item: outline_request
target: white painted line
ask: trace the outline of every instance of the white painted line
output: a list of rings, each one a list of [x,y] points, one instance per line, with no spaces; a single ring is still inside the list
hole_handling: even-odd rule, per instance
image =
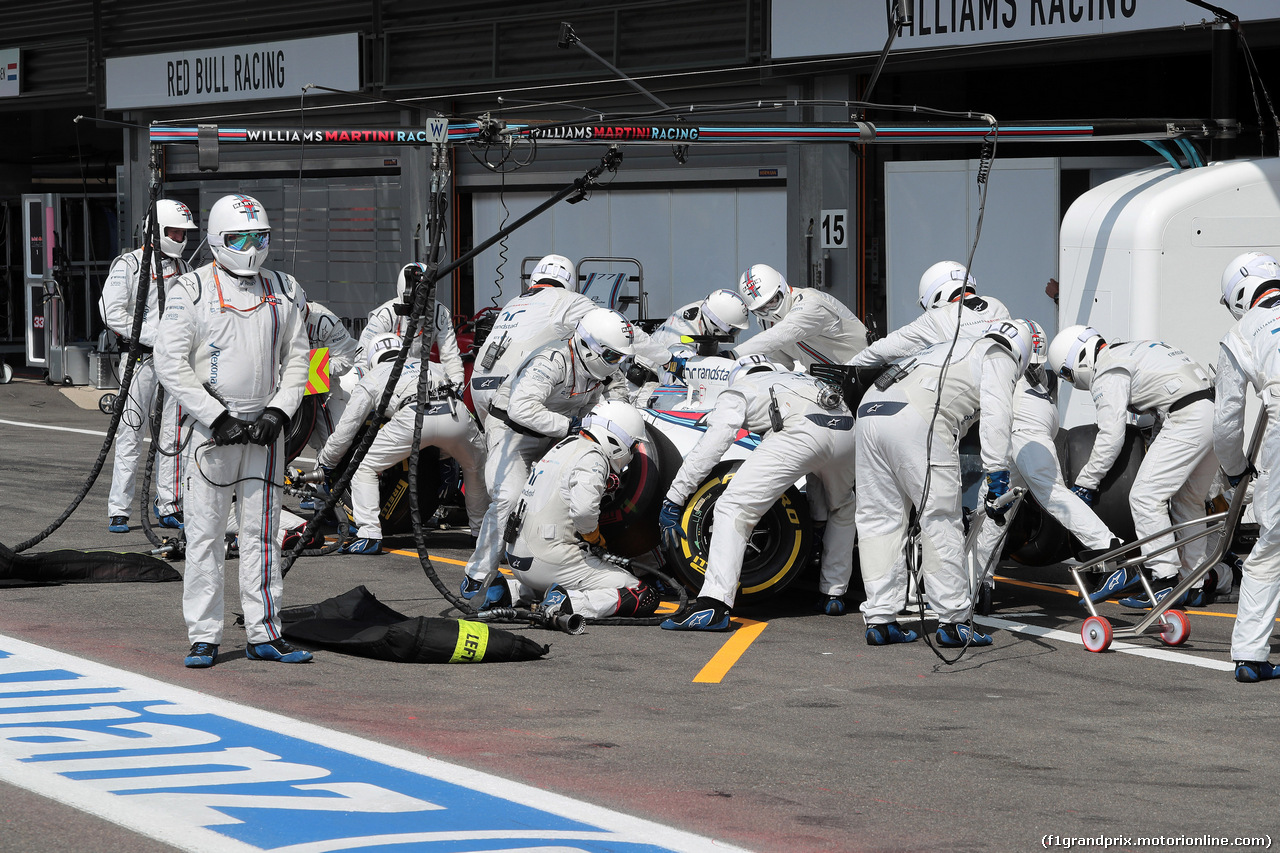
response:
[[[579,841],[584,851],[660,849],[686,853],[713,851],[746,853],[742,848],[426,756],[237,703],[0,635],[0,695],[11,693],[0,716],[0,779],[177,847],[198,853],[244,853],[268,848],[299,853],[456,840],[479,841],[485,850],[530,850],[522,839],[547,839],[538,849],[563,850],[552,839]],[[263,774],[268,790],[244,795],[240,788],[255,781],[235,771]],[[377,776],[370,779],[349,769],[372,763]],[[417,824],[397,824],[398,815],[417,816]],[[506,801],[504,805],[482,803],[488,797]],[[269,823],[269,834],[252,834]],[[329,831],[333,821],[349,821]]]
[[[106,436],[106,431],[98,431],[56,426],[0,419],[0,424],[5,424],[40,429],[69,432],[89,435],[102,436]]]
[[[69,432],[103,437],[107,435],[106,431],[99,431],[65,427],[0,419],[0,424],[5,424],[40,429]],[[292,461],[315,463],[316,459],[308,457],[297,457]],[[150,437],[144,437],[144,441],[151,442]]]
[[[1219,671],[1234,672],[1234,664],[1229,661],[1220,661],[1162,648],[1155,648],[1119,641],[1113,641],[1108,649],[1123,653],[1148,658],[1196,666]],[[1074,633],[1056,629],[1046,628],[994,617],[974,616],[974,622],[982,625],[1035,636],[1072,643],[1083,646],[1083,639],[1078,632]],[[1159,642],[1156,635],[1152,633],[1152,639]]]

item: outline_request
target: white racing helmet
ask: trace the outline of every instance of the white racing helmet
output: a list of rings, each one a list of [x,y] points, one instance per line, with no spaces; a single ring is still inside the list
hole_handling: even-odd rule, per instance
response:
[[[700,314],[704,333],[735,338],[738,330],[747,329],[749,313],[743,298],[737,292],[727,289],[718,289],[707,296],[700,305]]]
[[[730,371],[726,387],[732,388],[736,381],[745,376],[759,372],[784,372],[783,368],[778,364],[769,360],[766,356],[759,354],[750,354],[738,358],[734,366]]]
[[[366,348],[365,353],[367,366],[371,370],[378,364],[384,361],[396,358],[403,346],[403,342],[400,336],[391,332],[384,332],[373,337]]]
[[[174,259],[180,259],[186,247],[186,231],[197,228],[189,208],[179,201],[168,199],[159,199],[156,203],[156,212],[159,231],[159,247],[163,254]],[[181,241],[174,240],[167,235],[166,230],[173,228],[184,229],[184,234]],[[150,214],[143,220],[143,240],[149,239],[150,225]]]
[[[1047,357],[1049,341],[1044,329],[1038,322],[1028,319],[1023,321],[1029,329],[1031,337],[1031,343],[1029,365],[1034,367],[1045,364]]]
[[[961,290],[976,294],[976,282],[972,275],[966,275],[965,265],[954,261],[944,261],[933,264],[925,271],[919,282],[919,304],[926,311],[949,303],[960,295]]]
[[[618,312],[603,308],[591,309],[578,323],[571,338],[571,345],[578,358],[593,377],[603,380],[617,370],[624,359],[634,355],[634,331],[630,322]]]
[[[619,400],[605,400],[598,403],[582,421],[582,429],[604,448],[611,468],[616,473],[620,473],[631,461],[635,444],[645,437],[645,426],[642,416],[634,406]]]
[[[997,321],[990,323],[984,336],[995,339],[1005,345],[1013,356],[1018,366],[1018,373],[1024,371],[1032,361],[1034,332],[1029,322],[1021,319]]]
[[[793,290],[782,275],[776,270],[766,264],[756,264],[747,269],[740,277],[738,291],[748,310],[763,319],[773,323],[780,321],[789,312],[793,299]]]
[[[268,255],[270,226],[265,209],[256,199],[245,195],[235,194],[222,197],[210,209],[207,224],[207,242],[216,262],[225,270],[235,276],[246,277],[256,275]]]
[[[1047,353],[1047,362],[1052,370],[1062,378],[1072,383],[1075,388],[1085,390],[1089,389],[1093,379],[1099,345],[1106,344],[1099,331],[1092,327],[1081,325],[1074,325],[1064,329],[1057,334],[1050,344]]]
[[[1221,301],[1236,319],[1240,319],[1268,289],[1280,289],[1280,263],[1272,256],[1262,252],[1254,251],[1242,254],[1233,259],[1224,270],[1221,281],[1222,295]],[[1271,288],[1263,287],[1270,282]]]
[[[401,269],[398,274],[396,285],[397,293],[397,299],[401,302],[407,304],[411,296],[410,289],[406,277],[406,273],[411,270],[416,269],[425,276],[427,267],[425,263],[416,262],[404,265]]]
[[[542,258],[534,268],[530,276],[530,287],[550,285],[577,292],[578,286],[576,267],[570,259],[562,255],[551,254]]]

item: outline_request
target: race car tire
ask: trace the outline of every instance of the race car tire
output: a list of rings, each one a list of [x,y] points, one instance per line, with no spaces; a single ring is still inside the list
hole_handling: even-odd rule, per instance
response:
[[[799,490],[793,485],[769,508],[754,529],[742,571],[735,606],[755,604],[775,596],[791,584],[808,564],[814,538],[807,502]],[[733,460],[719,463],[688,500],[681,516],[681,527],[684,538],[680,550],[664,550],[668,566],[674,568],[677,578],[693,592],[701,589],[712,532],[715,503],[745,460]]]
[[[300,406],[288,423],[285,430],[285,443],[286,463],[291,462],[298,456],[307,445],[315,425],[319,406],[319,397],[315,395],[308,395],[303,397]]]
[[[671,479],[670,475],[663,482],[659,448],[649,434],[636,445],[632,460],[620,476],[620,485],[605,497],[601,503],[600,526],[609,552],[624,557],[636,557],[659,546],[657,518],[662,496]]]

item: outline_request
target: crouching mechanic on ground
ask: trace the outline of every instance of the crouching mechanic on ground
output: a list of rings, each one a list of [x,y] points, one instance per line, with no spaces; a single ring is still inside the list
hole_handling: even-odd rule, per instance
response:
[[[1280,399],[1276,384],[1280,376],[1280,356],[1275,343],[1280,324],[1280,267],[1273,257],[1253,252],[1234,260],[1223,275],[1223,300],[1238,322],[1222,340],[1216,376],[1216,403],[1214,419],[1214,448],[1232,488],[1238,485],[1251,464],[1244,452],[1246,392],[1250,384],[1260,394],[1268,416],[1257,462],[1258,471],[1253,487],[1254,512],[1261,525],[1258,540],[1244,562],[1237,615],[1232,634],[1231,652],[1237,681],[1249,683],[1280,677],[1280,669],[1269,662],[1270,640],[1280,602],[1280,527],[1276,524],[1280,505]]]
[[[609,484],[631,461],[635,443],[644,436],[644,423],[638,411],[625,401],[603,400],[583,419],[581,430],[566,437],[536,463],[507,526],[506,545],[508,561],[514,573],[515,600],[542,595],[541,609],[548,617],[576,613],[588,618],[621,617],[645,617],[654,614],[659,600],[655,591],[630,573],[596,556],[587,546],[607,547],[599,528],[600,505]]]
[[[1137,537],[1142,540],[1176,524],[1205,516],[1205,501],[1218,465],[1213,450],[1214,391],[1206,370],[1181,351],[1159,341],[1143,340],[1108,345],[1097,329],[1078,325],[1061,330],[1050,345],[1048,359],[1051,367],[1076,388],[1091,392],[1099,428],[1088,460],[1076,477],[1073,490],[1092,506],[1100,484],[1121,454],[1129,412],[1156,414],[1160,420],[1160,430],[1148,447],[1130,490],[1129,502]],[[1157,602],[1162,602],[1183,575],[1191,573],[1206,557],[1207,542],[1203,536],[1172,548],[1176,534],[1167,533],[1141,546],[1143,555],[1166,549],[1146,560]],[[1138,566],[1115,570],[1091,596],[1096,603],[1140,582]],[[1121,599],[1121,605],[1138,609],[1152,606],[1145,595]],[[1202,583],[1189,594],[1197,605],[1209,602]],[[1197,530],[1188,527],[1178,539],[1193,535]]]
[[[781,372],[780,367],[757,354],[740,358],[730,374],[727,389],[717,396],[713,409],[703,419],[706,429],[677,472],[660,512],[663,539],[669,550],[679,549],[682,507],[732,444],[741,428],[765,436],[756,449],[748,456],[716,502],[705,579],[692,613],[680,622],[669,619],[661,625],[668,630],[727,630],[750,534],[765,512],[800,477],[809,473],[820,479],[826,493],[829,513],[823,539],[822,568],[819,584],[822,610],[834,616],[844,612],[843,599],[852,573],[852,555],[856,534],[854,526],[853,416],[835,391],[809,375]]]
[[[342,547],[344,554],[381,554],[380,493],[379,474],[410,456],[417,412],[424,411],[419,447],[437,446],[457,461],[464,477],[466,508],[474,536],[478,531],[489,502],[483,476],[484,448],[479,428],[468,409],[458,401],[440,365],[407,358],[385,413],[389,419],[381,428],[350,481],[354,520],[358,526],[356,538]],[[373,337],[366,350],[367,371],[353,392],[339,425],[317,457],[317,469],[324,471],[326,483],[381,398],[404,342],[392,332]],[[418,400],[420,373],[424,368],[428,370],[429,400]]]
[[[618,370],[632,353],[632,324],[618,312],[601,308],[585,314],[568,340],[546,345],[534,352],[504,381],[492,399],[485,434],[486,443],[485,482],[492,500],[482,522],[476,548],[467,566],[460,593],[471,600],[500,563],[507,520],[519,497],[532,465],[557,441],[578,431],[582,419],[603,396],[625,394],[625,381]],[[489,595],[498,592],[498,587],[490,584]]]
[[[278,535],[285,459],[282,432],[301,401],[310,369],[301,291],[293,277],[260,268],[268,253],[270,228],[265,210],[257,200],[243,195],[226,195],[213,204],[207,219],[207,241],[215,261],[179,278],[171,288],[156,340],[156,369],[165,387],[197,421],[184,469],[187,550],[182,605],[192,647],[184,662],[187,667],[212,667],[222,638],[225,540],[228,512],[234,496],[239,515],[239,583],[250,659],[298,663],[311,660],[312,653],[292,648],[282,639],[279,616],[283,586]]]
[[[891,367],[878,385],[867,391],[858,409],[856,510],[860,563],[867,600],[862,604],[868,645],[913,642],[919,635],[896,622],[907,590],[904,556],[911,508],[919,507],[919,534],[922,539],[921,569],[928,601],[938,618],[936,641],[940,646],[990,645],[993,639],[967,624],[972,611],[972,592],[965,568],[958,441],[973,420],[978,418],[987,493],[986,511],[992,519],[1001,518],[1008,508],[994,505],[1008,491],[1014,385],[1029,360],[1031,331],[1024,321],[1015,320],[992,323],[986,336],[936,344]]]
[[[1033,321],[1026,321],[1032,335],[1030,363],[1018,379],[1013,398],[1011,488],[1027,487],[1041,507],[1077,539],[1083,547],[1078,558],[1085,561],[1121,545],[1120,541],[1082,499],[1068,488],[1063,479],[1054,439],[1059,429],[1056,374],[1045,372],[1048,343],[1043,327]],[[983,523],[970,558],[977,563],[973,576],[980,581],[978,612],[989,612],[996,564],[1008,530],[1007,524]]]
[[[116,436],[113,474],[108,501],[109,532],[127,533],[142,442],[157,394],[157,378],[152,353],[160,317],[159,290],[163,287],[167,296],[171,280],[191,270],[182,257],[188,231],[196,228],[189,209],[180,202],[161,198],[156,204],[159,243],[153,247],[145,297],[144,317],[138,340],[141,354],[134,370]],[[169,394],[165,400],[159,448],[166,452],[157,454],[155,485],[156,495],[154,511],[160,527],[181,528],[179,455],[181,415]],[[112,263],[98,303],[104,323],[122,339],[122,348],[127,354],[131,341],[143,247],[120,256]],[[143,225],[144,241],[150,233],[148,220]],[[145,495],[143,505],[151,498]]]

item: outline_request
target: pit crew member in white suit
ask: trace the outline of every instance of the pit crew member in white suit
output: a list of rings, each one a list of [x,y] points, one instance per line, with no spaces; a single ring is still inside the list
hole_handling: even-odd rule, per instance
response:
[[[741,356],[731,372],[727,389],[717,396],[713,409],[702,419],[707,428],[681,466],[666,495],[659,518],[669,550],[679,548],[680,518],[686,501],[729,448],[741,428],[765,437],[746,459],[716,502],[704,581],[691,614],[679,622],[668,618],[661,626],[667,630],[728,630],[750,535],[769,507],[800,477],[810,473],[822,482],[827,497],[829,514],[823,537],[822,568],[819,585],[825,611],[833,616],[843,612],[843,599],[850,579],[855,538],[852,458],[854,446],[853,415],[834,391],[809,375],[782,372],[779,366],[760,355]]]
[[[1042,327],[1034,321],[1026,321],[1032,332],[1030,364],[1018,379],[1013,398],[1011,488],[1027,488],[1043,509],[1076,537],[1084,548],[1080,556],[1086,560],[1121,544],[1118,539],[1085,502],[1068,488],[1063,479],[1054,439],[1059,429],[1055,374],[1044,372],[1048,340]],[[989,604],[999,552],[1008,531],[1007,525],[996,524],[987,519],[982,525],[970,559],[975,560],[977,571],[973,573],[980,581],[979,599]]]
[[[1231,649],[1236,681],[1248,683],[1280,677],[1280,669],[1268,661],[1271,636],[1280,601],[1280,500],[1280,376],[1280,356],[1275,339],[1280,328],[1280,266],[1273,257],[1258,252],[1235,258],[1223,274],[1223,300],[1238,322],[1222,340],[1215,382],[1214,449],[1224,472],[1233,488],[1248,470],[1249,462],[1244,452],[1245,400],[1249,384],[1260,395],[1268,417],[1259,453],[1253,491],[1254,512],[1260,524],[1259,538],[1244,563]]]
[[[412,285],[427,271],[427,265],[422,263],[409,263],[402,267],[397,276],[397,296],[370,312],[367,324],[360,334],[358,345],[362,352],[377,334],[394,333],[403,339],[407,330],[412,297]],[[439,356],[439,362],[443,367],[449,382],[457,389],[459,397],[464,386],[464,367],[453,326],[452,314],[448,306],[437,299],[434,304],[435,340]],[[426,330],[421,324],[410,348],[410,357],[423,358],[422,345]]]
[[[342,416],[348,400],[348,394],[336,379],[348,373],[356,364],[359,348],[356,340],[352,337],[339,317],[318,301],[307,299],[305,313],[308,341],[311,349],[327,348],[329,352],[328,364],[331,381],[329,392],[322,397],[322,404],[317,416],[315,426],[308,441],[308,445],[319,451],[333,433]]]
[[[741,330],[747,329],[749,313],[742,298],[735,290],[721,289],[712,292],[702,300],[685,305],[678,309],[660,326],[651,334],[651,339],[658,345],[669,351],[674,351],[691,348],[688,343],[681,340],[686,337],[715,337],[731,343]]]
[[[191,270],[182,257],[186,245],[187,231],[197,228],[185,204],[169,199],[159,199],[155,205],[160,244],[153,246],[144,317],[139,337],[142,352],[134,370],[115,438],[115,457],[108,503],[109,532],[128,533],[141,449],[156,396],[157,380],[152,352],[160,318],[158,290],[164,286],[166,295],[173,279]],[[161,527],[181,528],[179,455],[179,413],[171,395],[166,395],[159,448],[166,452],[157,452],[154,483],[156,494],[155,513]],[[112,263],[98,304],[105,325],[122,338],[122,352],[129,351],[143,247],[122,255]],[[149,222],[143,224],[144,240],[149,233]]]
[[[184,662],[187,667],[212,667],[223,636],[224,540],[229,506],[234,496],[239,516],[239,583],[250,659],[295,663],[309,661],[312,653],[290,647],[281,637],[279,613],[283,588],[278,540],[284,460],[282,431],[300,403],[308,376],[308,351],[301,290],[291,276],[261,268],[269,249],[270,226],[263,205],[247,195],[228,195],[213,203],[207,220],[207,239],[214,261],[174,281],[156,339],[156,367],[162,383],[195,420],[184,471],[187,549],[182,606],[192,646]]]
[[[1030,356],[1031,330],[1023,320],[1008,320],[990,324],[985,336],[938,343],[894,365],[878,385],[867,391],[857,411],[857,520],[860,564],[867,600],[862,604],[868,645],[913,642],[919,635],[896,622],[907,592],[904,555],[911,506],[919,507],[924,586],[930,605],[939,618],[936,639],[939,646],[990,645],[993,640],[968,624],[973,601],[964,560],[958,440],[978,416],[989,521],[1002,515],[1008,506],[996,510],[993,503],[1008,491],[1014,387]],[[899,376],[891,385],[885,377]]]
[[[464,478],[466,507],[474,535],[478,530],[489,501],[483,475],[484,447],[479,427],[470,413],[451,390],[440,365],[409,357],[405,362],[385,413],[390,420],[382,426],[351,480],[352,510],[357,527],[356,538],[342,547],[343,553],[381,554],[381,539],[379,474],[410,456],[417,410],[424,411],[419,447],[436,446],[457,460]],[[328,475],[352,445],[360,428],[381,398],[403,343],[395,333],[384,333],[371,340],[366,350],[367,370],[353,392],[339,425],[318,455],[316,466]],[[420,375],[423,368],[428,369],[429,400],[418,399]]]
[[[587,296],[577,292],[578,279],[575,265],[565,256],[552,254],[542,258],[532,271],[528,289],[504,305],[476,357],[471,380],[472,401],[481,423],[486,425],[492,400],[499,387],[534,351],[548,344],[568,339],[582,318],[599,307]],[[632,348],[638,360],[656,374],[670,359],[668,351],[634,326]]]
[[[506,522],[519,497],[532,465],[556,442],[577,430],[583,418],[604,395],[625,394],[625,382],[618,370],[626,358],[634,354],[631,322],[614,310],[595,308],[582,317],[568,341],[549,343],[534,351],[501,384],[492,399],[485,433],[486,445],[485,481],[491,500],[480,527],[476,549],[467,564],[461,590],[463,598],[473,598],[502,558]],[[488,595],[496,595],[502,585],[490,585]]]
[[[515,578],[514,600],[541,595],[541,608],[548,617],[576,613],[588,618],[649,616],[655,611],[659,600],[655,591],[632,574],[590,552],[586,543],[607,547],[599,528],[600,507],[611,475],[618,476],[631,460],[635,443],[644,436],[644,423],[637,409],[625,401],[607,400],[599,402],[583,420],[580,431],[565,438],[537,461],[521,493],[508,530],[515,535],[506,542],[507,557]]]
[[[842,303],[829,293],[809,288],[792,288],[778,271],[765,264],[754,264],[741,275],[737,289],[748,309],[755,315],[764,330],[734,347],[738,356],[759,354],[783,363],[789,360],[800,370],[812,364],[845,364],[867,347],[867,331],[863,323]]]
[[[882,339],[875,341],[846,363],[856,367],[875,367],[915,354],[929,346],[956,338],[957,317],[960,324],[959,337],[974,337],[985,333],[986,326],[993,321],[1011,319],[1006,306],[994,297],[978,297],[974,277],[967,273],[963,264],[953,261],[941,261],[931,266],[923,273],[918,285],[919,301],[924,313],[910,323],[895,330]]]
[[[1140,340],[1109,345],[1095,328],[1077,325],[1061,330],[1051,343],[1048,356],[1049,365],[1077,388],[1092,393],[1099,428],[1089,459],[1076,477],[1073,490],[1092,506],[1100,483],[1113,466],[1122,449],[1129,412],[1155,412],[1161,419],[1160,429],[1145,454],[1130,490],[1130,507],[1138,539],[1144,538],[1172,525],[1204,516],[1206,498],[1218,465],[1213,450],[1214,391],[1207,371],[1183,352],[1160,341]],[[1146,560],[1159,601],[1178,583],[1180,572],[1189,573],[1205,559],[1207,541],[1202,537]],[[1090,597],[1098,602],[1138,582],[1138,566],[1117,569]],[[1166,534],[1141,547],[1144,555],[1175,542],[1174,534]],[[1121,599],[1122,605],[1139,608],[1151,606],[1145,596]]]

